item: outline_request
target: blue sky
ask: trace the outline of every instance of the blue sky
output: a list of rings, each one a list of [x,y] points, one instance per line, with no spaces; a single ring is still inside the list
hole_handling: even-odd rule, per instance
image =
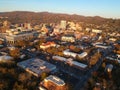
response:
[[[62,13],[75,14],[89,16],[99,16],[111,18],[120,18],[120,0],[0,0],[0,12],[15,11],[29,11],[40,12],[45,11],[58,13]]]

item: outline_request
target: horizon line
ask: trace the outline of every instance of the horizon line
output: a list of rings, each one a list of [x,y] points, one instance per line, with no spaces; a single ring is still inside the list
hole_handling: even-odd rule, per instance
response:
[[[47,13],[60,14],[72,15],[76,15],[86,17],[98,17],[108,19],[120,19],[120,18],[115,17],[117,18],[113,17],[106,17],[98,15],[85,15],[74,13],[70,13],[58,12],[44,11],[36,11],[22,10],[12,10],[14,11],[10,10],[12,11],[0,11],[0,13],[4,13],[17,12],[26,12],[39,13],[46,12]]]

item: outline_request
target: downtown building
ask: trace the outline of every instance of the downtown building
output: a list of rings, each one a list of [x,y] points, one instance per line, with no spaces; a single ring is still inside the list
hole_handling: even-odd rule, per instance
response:
[[[13,29],[11,30],[6,31],[7,35],[5,37],[6,41],[8,45],[15,45],[20,41],[25,41],[23,40],[28,41],[32,39],[35,38],[35,33],[37,32],[29,30],[25,31],[20,31]]]
[[[63,80],[56,76],[52,75],[51,75],[46,78],[40,83],[39,90],[66,90],[65,86],[65,82]]]
[[[60,28],[64,30],[66,29],[67,23],[65,20],[61,20],[60,24]]]
[[[28,72],[37,77],[39,77],[43,74],[41,73],[49,73],[55,70],[56,70],[56,66],[41,59],[35,58],[30,58],[32,59],[28,59],[28,60],[17,63],[17,67],[18,66]]]

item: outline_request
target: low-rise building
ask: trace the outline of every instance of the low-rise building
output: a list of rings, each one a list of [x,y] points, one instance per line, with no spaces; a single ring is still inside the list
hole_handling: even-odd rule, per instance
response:
[[[74,35],[76,39],[81,39],[81,38],[84,34],[85,33],[79,32],[74,32]]]
[[[61,33],[60,29],[58,28],[54,28],[53,33],[54,34],[56,35]]]
[[[14,59],[12,58],[14,57],[9,56],[0,56],[0,62],[8,62]]]
[[[75,38],[72,36],[62,36],[61,40],[63,41],[70,42],[75,42]]]
[[[51,75],[49,76],[43,80],[40,84],[46,88],[48,89],[46,90],[66,90],[65,87],[65,82],[63,80],[56,76]]]
[[[64,49],[63,54],[67,56],[71,56],[75,58],[76,58],[77,54],[77,53],[72,52],[71,53],[69,49],[66,50],[65,51]]]
[[[77,55],[79,58],[85,58],[83,57],[87,56],[87,52],[82,52],[84,53],[79,54],[72,52],[68,49],[66,50],[65,51],[64,49],[63,54],[67,56],[71,56],[75,58],[76,58]]]
[[[0,33],[0,38],[1,38],[5,40],[6,39],[6,35],[9,35],[6,33]]]
[[[97,43],[93,43],[93,47],[94,46],[98,48],[106,49],[110,49],[112,47],[108,45],[104,45],[106,44],[99,42],[95,42]]]
[[[56,69],[56,66],[47,62],[40,59],[32,58],[30,59],[28,59],[28,60],[17,63],[17,65],[25,70],[30,73],[37,77],[40,77],[41,74],[45,72],[46,73],[48,73]]]
[[[87,32],[91,31],[91,28],[87,28],[85,29]]]
[[[107,60],[120,63],[120,57],[116,57],[108,56],[106,58]]]
[[[84,69],[85,70],[88,66],[88,65],[75,61],[72,60],[74,59],[68,58],[69,59],[59,56],[53,56],[52,59],[62,62],[64,62],[70,65],[71,66],[75,67],[79,69]]]
[[[10,34],[6,35],[6,39],[7,43],[11,45],[11,44],[14,45],[19,41],[26,40],[30,40],[34,38],[34,36],[35,32],[33,31],[24,31],[26,32],[22,31],[23,32],[19,31],[12,31],[14,32],[10,31],[9,33],[9,30],[8,33]]]
[[[72,61],[71,63],[70,61],[70,65],[72,65],[77,68],[80,69],[85,69],[89,66],[87,65],[76,61]]]
[[[87,52],[84,52],[80,54],[77,54],[79,58],[83,58],[87,56],[88,55]]]
[[[39,86],[38,89],[41,90],[47,90],[45,87],[41,86]]]
[[[109,40],[114,42],[118,39],[115,38],[109,38]]]
[[[53,56],[52,59],[64,62],[68,61],[67,60],[66,58],[59,56]]]
[[[95,33],[102,33],[102,30],[96,29],[92,29],[92,32]]]
[[[53,42],[49,42],[45,43],[42,43],[42,45],[40,45],[40,48],[44,50],[50,47],[55,47],[57,45]]]

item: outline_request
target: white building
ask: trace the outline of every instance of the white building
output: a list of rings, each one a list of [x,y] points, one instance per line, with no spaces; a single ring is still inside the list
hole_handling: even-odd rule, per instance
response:
[[[87,52],[82,52],[84,53],[79,54],[72,52],[71,53],[69,49],[65,50],[63,52],[64,55],[71,56],[75,58],[76,58],[77,55],[79,58],[85,58],[83,57],[87,56]]]
[[[92,29],[92,32],[95,33],[102,33],[102,30],[96,29]]]
[[[8,61],[13,60],[13,57],[9,56],[0,56],[0,62],[10,62]]]
[[[65,20],[61,20],[60,27],[62,29],[66,29],[66,26],[67,24]]]
[[[79,59],[80,58],[83,58],[88,55],[87,52],[82,52],[84,53],[78,54]]]
[[[64,49],[63,54],[67,56],[71,56],[75,58],[76,58],[77,54],[77,53],[72,52],[71,53],[69,49],[66,50],[65,51]]]
[[[75,42],[75,38],[72,36],[62,36],[61,40],[63,41],[70,42]]]
[[[53,56],[52,59],[64,62],[68,61],[67,60],[66,58],[59,56]]]
[[[52,82],[58,86],[64,86],[65,84],[65,82],[63,80],[56,76],[51,75],[46,78],[45,79],[46,82],[50,81],[51,82]]]
[[[6,35],[6,40],[8,44],[15,44],[19,41],[24,40],[30,40],[34,38],[34,33],[36,32],[32,31],[33,32],[29,31],[27,32],[23,32],[19,31],[21,32],[17,31],[7,31],[8,35]]]
[[[53,33],[54,34],[56,35],[61,33],[60,29],[58,28],[54,28]]]
[[[109,40],[114,42],[118,39],[115,38],[109,38]]]
[[[112,47],[110,46],[104,45],[104,44],[100,42],[95,42],[97,43],[93,43],[93,47],[94,46],[98,48],[109,49]]]
[[[74,59],[68,58],[68,59],[63,57],[57,56],[55,56],[51,57],[55,60],[56,60],[67,63],[70,65],[80,69],[84,69],[87,68],[88,65],[75,61],[72,60]]]
[[[88,65],[81,63],[80,63],[76,61],[72,61],[71,64],[72,65],[78,68],[84,69],[87,68]]]

